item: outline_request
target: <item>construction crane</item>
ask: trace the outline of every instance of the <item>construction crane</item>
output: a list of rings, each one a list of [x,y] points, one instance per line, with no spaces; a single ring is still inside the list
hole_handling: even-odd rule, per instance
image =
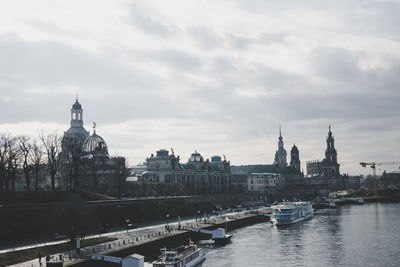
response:
[[[373,175],[373,183],[374,189],[373,187],[374,196],[378,196],[377,184],[376,173],[376,166],[389,165],[399,165],[400,163],[400,161],[393,161],[389,162],[360,162],[360,164],[362,167],[371,166]]]

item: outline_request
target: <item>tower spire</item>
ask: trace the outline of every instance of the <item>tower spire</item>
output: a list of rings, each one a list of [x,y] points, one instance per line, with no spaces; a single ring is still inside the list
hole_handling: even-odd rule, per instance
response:
[[[279,137],[281,138],[282,137],[281,132],[281,125],[279,125]]]

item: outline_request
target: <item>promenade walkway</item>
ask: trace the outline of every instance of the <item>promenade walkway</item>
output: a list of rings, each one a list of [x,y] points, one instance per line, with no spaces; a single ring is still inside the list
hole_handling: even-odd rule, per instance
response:
[[[232,220],[241,214],[236,212],[234,213],[228,213],[217,216],[213,216],[209,218],[196,220],[197,219],[189,219],[180,222],[181,226],[181,230],[178,230],[179,225],[178,221],[166,224],[161,224],[122,231],[107,234],[107,236],[117,238],[117,240],[80,249],[79,253],[77,250],[64,251],[64,252],[51,255],[42,255],[41,265],[38,258],[28,261],[12,265],[12,267],[32,267],[45,266],[46,256],[50,256],[51,260],[61,260],[64,262],[64,266],[68,266],[83,260],[90,258],[91,255],[98,254],[106,254],[126,248],[144,243],[158,238],[176,234],[194,228],[201,227],[216,223],[223,223],[228,215]]]

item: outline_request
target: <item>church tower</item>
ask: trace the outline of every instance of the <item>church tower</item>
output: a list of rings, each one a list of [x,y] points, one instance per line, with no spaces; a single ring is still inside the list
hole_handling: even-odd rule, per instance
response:
[[[284,147],[283,139],[281,133],[281,127],[279,127],[279,134],[278,149],[275,154],[275,157],[274,164],[279,166],[280,167],[286,167],[287,165],[287,153]]]
[[[291,158],[290,165],[294,170],[295,168],[296,172],[300,172],[300,166],[299,151],[295,144],[294,144],[291,150]]]
[[[71,124],[70,122],[71,127],[83,127],[83,120],[82,116],[83,114],[83,110],[81,105],[78,101],[78,97],[76,97],[76,101],[73,105],[71,111]]]
[[[323,162],[324,176],[329,177],[336,177],[340,176],[339,170],[339,166],[340,166],[337,161],[337,152],[334,145],[334,137],[331,130],[331,128],[329,125],[329,129],[327,139],[326,138],[327,143],[327,147],[325,151],[325,158]]]
[[[89,136],[89,132],[82,126],[84,125],[83,120],[83,110],[81,105],[78,100],[77,96],[75,103],[72,105],[71,114],[70,128],[64,132],[64,134],[62,142],[63,150],[71,149],[71,145],[76,146],[80,151],[85,140]]]

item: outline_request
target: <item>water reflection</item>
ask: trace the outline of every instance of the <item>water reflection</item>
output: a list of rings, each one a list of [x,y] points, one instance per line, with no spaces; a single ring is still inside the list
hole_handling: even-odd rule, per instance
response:
[[[289,262],[296,261],[299,265],[303,265],[303,259],[304,255],[303,246],[303,234],[304,222],[300,222],[292,225],[282,226],[278,227],[274,225],[273,230],[278,232],[279,238],[281,255],[283,255],[285,259],[284,262]]]
[[[327,230],[330,235],[327,240],[328,241],[329,240],[328,244],[328,248],[330,259],[330,263],[331,263],[336,266],[342,266],[343,262],[343,245],[342,234],[343,236],[341,224],[342,217],[340,216],[335,216],[329,215],[331,216],[327,216],[327,222],[326,226]],[[338,209],[335,214],[340,215],[340,211]]]
[[[211,244],[202,244],[208,251],[206,259],[201,266],[207,267],[232,266],[239,267],[260,266],[397,266],[400,261],[400,229],[398,225],[400,218],[400,203],[396,204],[367,204],[359,206],[351,206],[341,207],[337,210],[326,210],[317,214],[310,220],[284,227],[277,228],[269,223],[252,225],[248,227],[232,231],[233,235],[232,243],[222,247],[216,247]]]

